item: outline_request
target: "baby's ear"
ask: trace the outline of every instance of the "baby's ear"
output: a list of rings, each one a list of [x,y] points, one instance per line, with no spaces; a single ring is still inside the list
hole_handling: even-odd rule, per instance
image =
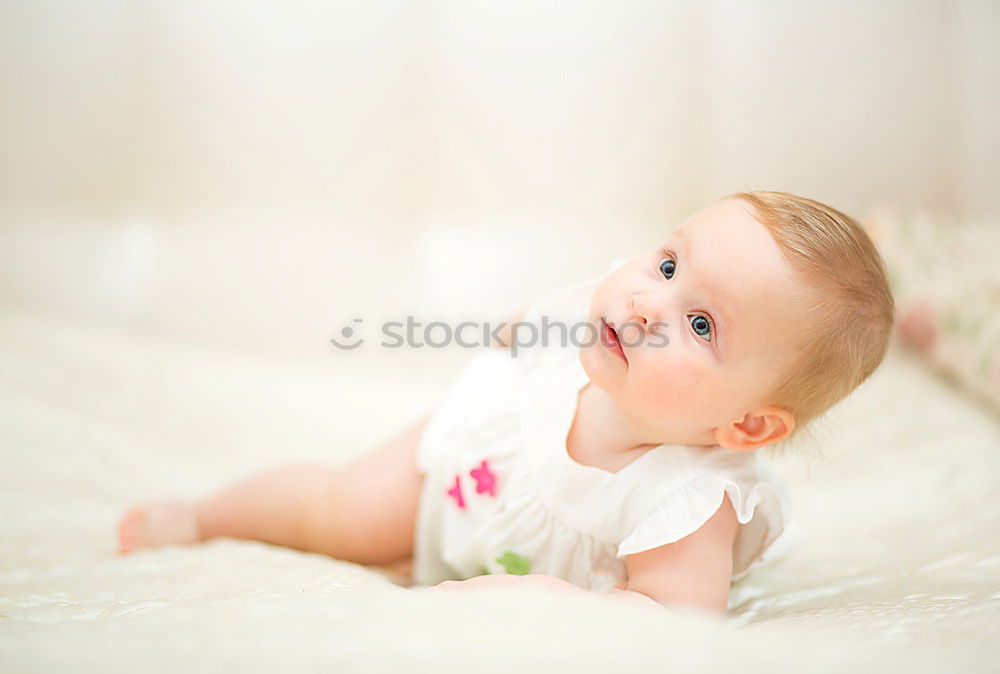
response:
[[[717,444],[728,449],[747,451],[778,442],[789,436],[794,428],[795,423],[792,415],[786,409],[776,406],[766,406],[746,414],[743,418],[737,419],[729,423],[715,428],[714,433]]]

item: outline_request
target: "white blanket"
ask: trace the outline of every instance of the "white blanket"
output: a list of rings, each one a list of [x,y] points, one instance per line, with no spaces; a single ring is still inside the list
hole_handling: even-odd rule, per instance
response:
[[[445,388],[467,354],[348,356],[334,353],[323,362],[279,362],[202,350],[186,342],[5,312],[0,315],[0,671],[359,671],[594,671],[772,672],[775,668],[820,671],[994,671],[1000,651],[1000,422],[932,376],[905,354],[892,352],[882,370],[833,412],[819,434],[822,458],[785,457],[772,463],[791,489],[795,526],[789,549],[734,586],[730,614],[725,620],[690,612],[616,605],[597,595],[561,595],[530,588],[459,593],[426,593],[394,585],[380,570],[258,543],[222,540],[196,546],[115,555],[115,525],[124,508],[137,500],[200,494],[266,466],[294,460],[340,460],[367,450],[419,417]]]

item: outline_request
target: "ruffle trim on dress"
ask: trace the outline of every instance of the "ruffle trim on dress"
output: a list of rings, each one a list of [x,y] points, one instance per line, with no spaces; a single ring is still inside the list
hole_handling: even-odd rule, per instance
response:
[[[748,488],[726,477],[694,476],[668,493],[619,546],[617,554],[619,558],[675,542],[696,531],[712,517],[722,504],[722,499],[728,494],[740,525],[733,548],[733,580],[739,579],[764,558],[764,554],[784,531],[785,523],[779,491],[767,482],[759,482]]]

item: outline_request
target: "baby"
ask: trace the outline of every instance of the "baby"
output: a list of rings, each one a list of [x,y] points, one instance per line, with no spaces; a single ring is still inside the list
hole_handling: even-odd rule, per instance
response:
[[[781,192],[753,192],[726,197],[688,218],[658,247],[616,265],[594,280],[545,295],[514,320],[500,347],[477,354],[431,415],[372,452],[338,466],[294,465],[275,468],[199,501],[147,503],[127,511],[119,526],[120,552],[227,537],[258,540],[391,569],[413,584],[453,590],[500,584],[535,584],[570,591],[595,591],[619,601],[726,612],[731,582],[745,575],[785,531],[790,508],[787,493],[756,450],[790,438],[869,377],[885,357],[895,306],[879,251],[854,220],[821,203]],[[591,327],[597,339],[504,351],[521,343],[521,330],[553,318]]]

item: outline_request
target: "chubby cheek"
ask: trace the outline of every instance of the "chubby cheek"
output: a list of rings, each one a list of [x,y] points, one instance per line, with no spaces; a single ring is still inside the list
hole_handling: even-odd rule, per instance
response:
[[[685,347],[679,347],[669,354],[643,360],[642,367],[631,368],[624,392],[629,403],[646,416],[658,416],[673,410],[691,411],[708,409],[715,397],[715,384],[710,364],[701,362],[697,355],[688,353]]]

